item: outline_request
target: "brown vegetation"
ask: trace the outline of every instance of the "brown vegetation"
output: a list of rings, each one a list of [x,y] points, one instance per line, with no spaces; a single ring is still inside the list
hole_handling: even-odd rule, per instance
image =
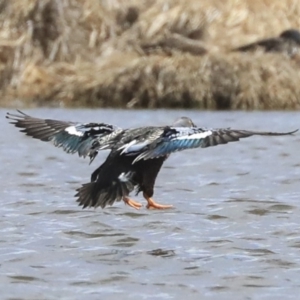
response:
[[[267,37],[277,36],[284,30],[291,28],[300,28],[300,0],[101,0],[1,0],[0,5],[0,91],[2,106],[16,106],[20,101],[28,105],[53,105],[115,107],[174,107],[220,109],[300,109],[300,50],[291,56],[285,53],[266,53],[259,51],[248,53],[235,52],[230,49]]]

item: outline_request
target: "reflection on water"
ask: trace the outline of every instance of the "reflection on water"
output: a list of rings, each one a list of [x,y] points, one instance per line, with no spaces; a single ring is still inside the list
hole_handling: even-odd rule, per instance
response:
[[[90,174],[108,154],[103,151],[92,165],[74,155],[68,155],[61,150],[22,135],[4,119],[5,111],[1,111],[2,122],[1,153],[1,199],[0,240],[1,270],[0,279],[2,299],[82,299],[85,295],[90,299],[200,299],[198,295],[208,299],[296,299],[299,290],[300,260],[299,208],[300,198],[300,161],[299,157],[300,135],[292,137],[254,137],[229,145],[193,150],[175,154],[167,161],[158,178],[155,196],[159,202],[174,204],[174,209],[163,211],[133,210],[121,203],[103,210],[97,209],[82,210],[74,200],[75,189],[89,180]],[[224,113],[168,111],[67,110],[41,109],[28,111],[36,116],[57,118],[78,121],[103,121],[126,127],[150,124],[165,124],[182,115],[189,115],[199,125],[210,127],[231,127],[244,129],[284,131],[300,127],[298,113],[258,113],[228,112]]]

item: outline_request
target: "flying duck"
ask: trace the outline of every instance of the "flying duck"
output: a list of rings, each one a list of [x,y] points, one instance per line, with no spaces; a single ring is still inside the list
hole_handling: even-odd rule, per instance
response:
[[[10,119],[12,123],[27,135],[45,142],[51,141],[56,147],[61,147],[66,153],[77,153],[81,157],[90,157],[90,164],[95,158],[100,150],[109,149],[110,153],[104,163],[92,173],[90,182],[82,185],[76,192],[77,201],[82,208],[99,206],[102,208],[122,200],[128,205],[138,210],[142,205],[128,196],[135,189],[137,193],[142,192],[147,202],[147,208],[158,209],[165,209],[173,206],[160,204],[153,200],[154,186],[156,178],[165,160],[174,152],[194,148],[204,148],[224,144],[255,135],[272,136],[291,135],[298,130],[283,133],[271,132],[260,132],[244,130],[224,129],[210,129],[198,127],[187,117],[178,118],[171,126],[153,126],[125,129],[113,125],[102,123],[78,123],[32,117],[18,110],[18,114],[7,113],[6,118]]]

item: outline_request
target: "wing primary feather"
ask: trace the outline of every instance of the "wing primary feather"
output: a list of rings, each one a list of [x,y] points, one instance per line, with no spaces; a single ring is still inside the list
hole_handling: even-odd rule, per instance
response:
[[[192,127],[194,128],[169,128],[169,131],[164,131],[162,135],[155,141],[149,145],[137,156],[133,162],[134,163],[140,160],[145,160],[167,155],[173,152],[199,147],[204,148],[214,146],[221,144],[226,144],[230,142],[239,141],[239,139],[249,137],[254,135],[269,136],[274,136],[291,135],[299,130],[295,130],[288,132],[281,133],[279,132],[262,132],[242,130],[236,130],[228,128],[226,129],[210,129],[198,128]]]
[[[70,122],[48,119],[43,119],[32,117],[17,109],[17,113],[7,113],[6,118],[10,120],[10,123],[20,129],[20,131],[33,138],[46,142],[51,141],[57,147],[61,147],[65,152],[70,153],[78,152],[79,155],[84,157],[90,154],[90,152],[96,153],[98,150],[110,148],[114,145],[110,141],[118,134],[123,131],[122,129],[112,125],[103,123],[80,123]],[[95,158],[97,154],[93,154],[91,162]]]

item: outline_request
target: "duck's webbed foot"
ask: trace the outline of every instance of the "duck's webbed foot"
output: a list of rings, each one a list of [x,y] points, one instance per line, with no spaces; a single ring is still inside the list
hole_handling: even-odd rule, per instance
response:
[[[138,208],[139,210],[142,206],[143,205],[126,196],[122,198],[124,199],[123,200],[125,203],[126,204],[138,210]]]
[[[148,197],[144,192],[144,198],[146,199],[148,203],[146,207],[149,209],[168,209],[173,207],[173,205],[168,205],[160,204],[156,202],[150,197]]]

